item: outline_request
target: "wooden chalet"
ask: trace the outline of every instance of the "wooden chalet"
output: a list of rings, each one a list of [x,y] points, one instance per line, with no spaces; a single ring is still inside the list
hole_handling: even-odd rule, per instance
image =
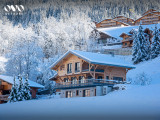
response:
[[[115,20],[119,22],[126,23],[130,25],[134,25],[134,20],[133,19],[122,16],[118,16],[112,19]]]
[[[143,16],[136,20],[135,21],[135,25],[139,25],[140,23],[141,20],[141,24],[144,25],[152,24],[156,24],[160,23],[160,12],[159,12],[155,10],[151,9],[152,10],[149,10],[143,14]]]
[[[124,83],[126,80],[126,75],[127,71],[135,67],[129,64],[128,64],[120,59],[118,59],[109,55],[80,51],[75,50],[71,50],[67,52],[51,66],[51,69],[57,71],[57,73],[49,80],[52,80],[56,82],[55,86],[56,92],[58,95],[59,93],[62,98],[77,97],[98,96],[107,94],[111,90],[114,85],[115,84],[120,83]]]
[[[96,24],[96,27],[99,28],[103,28],[112,27],[125,26],[129,26],[129,24],[115,20],[111,19],[106,19]]]
[[[14,77],[2,75],[0,75],[0,103],[3,103],[8,101],[8,97],[10,93],[12,88],[13,82]],[[31,91],[32,98],[36,98],[36,93],[39,88],[43,88],[45,87],[37,83],[30,80],[28,80],[30,89]],[[18,84],[19,83],[18,79],[16,79],[16,83]]]
[[[133,46],[133,33],[134,29],[133,29],[128,33],[123,33],[119,36],[123,38],[122,43],[122,48],[128,48]],[[150,43],[151,43],[152,36],[153,38],[152,31],[148,28],[147,27],[144,31],[146,39],[148,37],[149,37]]]
[[[97,28],[104,28],[113,27],[126,26],[139,25],[141,20],[142,25],[156,24],[160,23],[160,12],[153,9],[151,9],[147,11],[142,15],[143,16],[137,19],[138,20],[133,20],[133,19],[125,17],[126,16],[118,16],[112,19],[106,19],[98,23],[95,23]]]

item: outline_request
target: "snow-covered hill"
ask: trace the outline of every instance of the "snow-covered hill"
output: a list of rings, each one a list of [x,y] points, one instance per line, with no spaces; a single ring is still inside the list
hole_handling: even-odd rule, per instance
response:
[[[136,69],[131,70],[127,73],[127,77],[129,77],[133,79],[135,79],[137,74],[144,72],[149,76],[151,77],[152,81],[150,85],[143,86],[139,85],[124,85],[126,86],[126,90],[119,90],[112,92],[111,92],[105,96],[94,97],[76,98],[58,98],[44,99],[25,101],[21,102],[4,104],[0,105],[0,114],[1,118],[8,116],[6,115],[23,117],[24,115],[29,117],[36,116],[40,117],[41,116],[54,116],[58,117],[63,116],[63,117],[70,116],[88,116],[86,115],[93,116],[117,116],[115,115],[124,116],[128,115],[131,116],[137,116],[135,115],[142,116],[149,116],[160,117],[159,112],[160,114],[160,57],[155,58],[155,59],[141,63],[137,65],[136,64]],[[125,57],[126,60],[129,61],[130,57],[129,55],[129,57]]]
[[[131,80],[135,80],[137,76],[138,75],[142,73],[145,73],[150,80],[151,78],[151,84],[160,84],[160,56],[156,58],[151,60],[146,61],[137,65],[135,65],[136,67],[136,69],[131,70],[127,73],[127,77],[133,79]]]

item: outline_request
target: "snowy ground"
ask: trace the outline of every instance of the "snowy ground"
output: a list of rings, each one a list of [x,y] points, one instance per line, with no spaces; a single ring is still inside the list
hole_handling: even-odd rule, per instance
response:
[[[62,98],[44,97],[43,99],[26,101],[14,103],[1,104],[0,107],[0,114],[1,118],[0,120],[3,120],[4,115],[5,116],[21,116],[19,117],[28,116],[58,116],[56,117],[65,116],[129,116],[139,116],[137,115],[146,116],[156,116],[160,118],[160,57],[157,57],[156,59],[145,62],[138,65],[136,65],[136,69],[128,71],[127,77],[135,78],[138,73],[144,72],[149,76],[150,76],[152,80],[151,85],[144,86],[136,85],[126,85],[126,90],[122,90],[111,92],[107,95],[106,96],[78,98]],[[129,61],[130,57],[126,58],[120,57]]]

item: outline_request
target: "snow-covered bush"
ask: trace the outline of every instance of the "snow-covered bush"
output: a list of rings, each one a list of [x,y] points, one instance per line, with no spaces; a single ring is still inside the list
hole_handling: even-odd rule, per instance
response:
[[[148,85],[151,83],[151,79],[146,73],[142,72],[143,73],[138,74],[135,79],[135,80],[132,81],[132,84],[141,85],[143,86]]]

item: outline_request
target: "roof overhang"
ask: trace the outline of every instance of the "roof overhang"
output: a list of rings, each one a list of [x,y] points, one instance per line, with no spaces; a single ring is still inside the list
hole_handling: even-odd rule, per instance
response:
[[[67,55],[72,54],[84,60],[89,63],[93,64],[102,65],[112,66],[119,67],[128,68],[132,69],[136,67],[129,65],[131,66],[124,65],[120,65],[111,63],[107,63],[97,62],[93,61],[82,56],[71,50],[67,52],[53,64],[52,64],[50,68],[54,70],[56,68],[53,68],[67,56]]]

